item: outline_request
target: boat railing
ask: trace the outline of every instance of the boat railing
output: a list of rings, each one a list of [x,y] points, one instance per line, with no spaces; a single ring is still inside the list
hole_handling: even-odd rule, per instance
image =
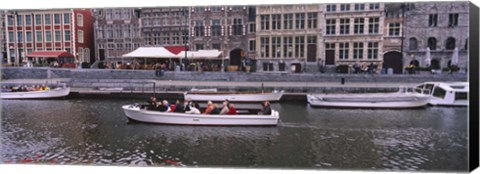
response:
[[[402,93],[415,93],[426,94],[426,95],[430,94],[430,90],[429,89],[425,89],[414,87],[407,87],[403,86],[399,88],[399,92]]]

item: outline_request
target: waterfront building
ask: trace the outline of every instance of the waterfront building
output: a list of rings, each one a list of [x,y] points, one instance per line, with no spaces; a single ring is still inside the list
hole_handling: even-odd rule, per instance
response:
[[[4,14],[6,38],[5,36],[7,63],[9,64],[20,65],[26,61],[26,55],[34,51],[65,51],[74,55],[77,62],[94,62],[93,29],[93,18],[90,10],[80,9],[53,9],[51,10],[16,10],[6,11]]]
[[[7,62],[6,47],[5,42],[6,44],[5,35],[5,31],[4,27],[5,27],[4,15],[4,11],[2,10],[0,10],[0,56],[1,64],[6,64]]]
[[[121,60],[122,55],[132,51],[143,45],[143,40],[141,36],[141,31],[140,12],[138,9],[130,8],[102,8],[100,9],[93,9],[92,12],[95,18],[94,23],[95,52],[95,57],[97,61],[106,61],[108,62],[117,60]]]
[[[248,26],[252,27],[256,26],[251,16],[249,19],[249,12],[254,12],[254,8],[246,6],[196,6],[190,8],[189,32],[191,39],[189,40],[190,50],[202,50],[215,49],[219,50],[223,53],[221,65],[234,66],[240,67],[245,59],[254,59],[254,57],[247,57],[247,50],[252,50],[248,47],[249,41],[253,41],[254,31],[252,30],[249,32]],[[248,55],[252,55],[253,51],[249,51]],[[255,44],[254,41],[250,44]]]
[[[323,4],[316,4],[314,5],[280,5],[258,6],[256,12],[256,34],[257,70],[262,72],[273,71],[289,71],[300,72],[309,71],[318,72],[318,66],[322,58],[320,50],[322,43],[322,27],[321,23],[323,20],[322,10]]]
[[[409,10],[405,12],[405,32],[404,45],[405,55],[402,61],[404,67],[412,63],[416,64],[421,67],[427,67],[429,64],[432,69],[442,69],[448,67],[456,48],[459,50],[458,66],[461,70],[467,68],[468,48],[469,18],[469,1],[463,2],[418,2],[411,4]],[[430,61],[426,60],[427,48],[431,49],[430,50],[431,57]]]
[[[144,46],[180,46],[184,47],[188,40],[188,34],[185,32],[188,32],[188,7],[163,7],[159,8],[141,8],[141,15],[142,21],[141,26],[142,36],[144,39]]]
[[[392,73],[399,74],[403,73],[403,69],[402,54],[404,51],[402,48],[403,44],[405,44],[403,40],[404,36],[404,15],[406,10],[408,10],[408,5],[401,3],[385,3],[385,17],[383,23],[384,27],[383,30],[384,35],[383,38],[383,63],[384,73],[388,73],[388,69],[391,68]]]
[[[384,3],[343,3],[341,4],[323,4],[323,10],[324,20],[321,21],[323,37],[323,49],[320,50],[323,63],[326,67],[333,67],[341,65],[347,65],[351,66],[358,61],[362,65],[368,65],[372,63],[377,65],[377,70],[382,68],[383,47],[384,27]]]

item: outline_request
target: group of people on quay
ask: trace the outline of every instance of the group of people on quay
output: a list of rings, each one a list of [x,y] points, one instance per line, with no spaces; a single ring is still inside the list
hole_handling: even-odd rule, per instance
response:
[[[1,91],[2,92],[24,92],[39,91],[50,90],[50,88],[44,84],[40,85],[33,85],[29,86],[25,85],[13,86],[9,86],[3,85]]]
[[[202,113],[199,103],[195,103],[187,99],[185,99],[183,103],[178,100],[176,100],[175,104],[169,104],[167,100],[158,100],[154,95],[146,102],[148,103],[145,107],[145,109],[163,112],[185,113],[190,114],[198,114],[221,115],[234,115],[239,114],[234,105],[234,104],[229,102],[229,100],[224,100],[221,107],[211,101],[207,101],[207,106]],[[268,101],[264,101],[262,104],[262,110],[257,114],[262,115],[271,115],[271,110],[270,105]]]

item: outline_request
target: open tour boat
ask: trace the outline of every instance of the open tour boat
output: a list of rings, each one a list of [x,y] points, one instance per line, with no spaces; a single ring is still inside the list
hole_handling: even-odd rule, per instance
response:
[[[227,99],[231,102],[254,102],[271,101],[269,102],[275,101],[279,101],[283,95],[284,91],[276,91],[276,90],[272,92],[223,92],[205,91],[185,92],[184,95],[185,99],[187,99],[193,101],[223,101]]]
[[[415,91],[402,90],[398,92],[388,93],[374,93],[352,94],[323,94],[307,95],[307,99],[310,106],[319,107],[329,107],[350,108],[354,108],[391,109],[414,108],[423,107],[427,105],[429,101],[430,97],[424,94],[415,92]]]
[[[421,89],[427,91],[428,95],[430,96],[430,100],[429,104],[433,105],[452,106],[468,106],[469,82],[426,82],[417,86],[417,89]]]
[[[52,89],[46,90],[33,91],[19,92],[1,92],[0,94],[0,98],[3,99],[37,99],[56,98],[68,96],[70,92],[70,88],[63,85],[63,87],[57,87]]]
[[[137,121],[151,123],[171,124],[188,125],[210,125],[225,126],[229,125],[250,126],[272,126],[277,125],[279,117],[278,111],[272,110],[271,115],[257,115],[257,110],[251,109],[245,110],[245,112],[241,109],[236,109],[240,112],[236,115],[224,115],[190,114],[185,113],[163,112],[143,109],[142,105],[138,104],[134,104],[130,105],[126,105],[122,106],[127,118]]]

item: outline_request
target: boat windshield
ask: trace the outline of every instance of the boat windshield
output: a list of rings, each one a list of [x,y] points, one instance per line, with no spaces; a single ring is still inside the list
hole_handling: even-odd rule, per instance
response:
[[[443,89],[439,87],[435,87],[434,91],[433,92],[433,96],[436,97],[444,99],[443,98],[445,97],[446,93],[447,92]]]

